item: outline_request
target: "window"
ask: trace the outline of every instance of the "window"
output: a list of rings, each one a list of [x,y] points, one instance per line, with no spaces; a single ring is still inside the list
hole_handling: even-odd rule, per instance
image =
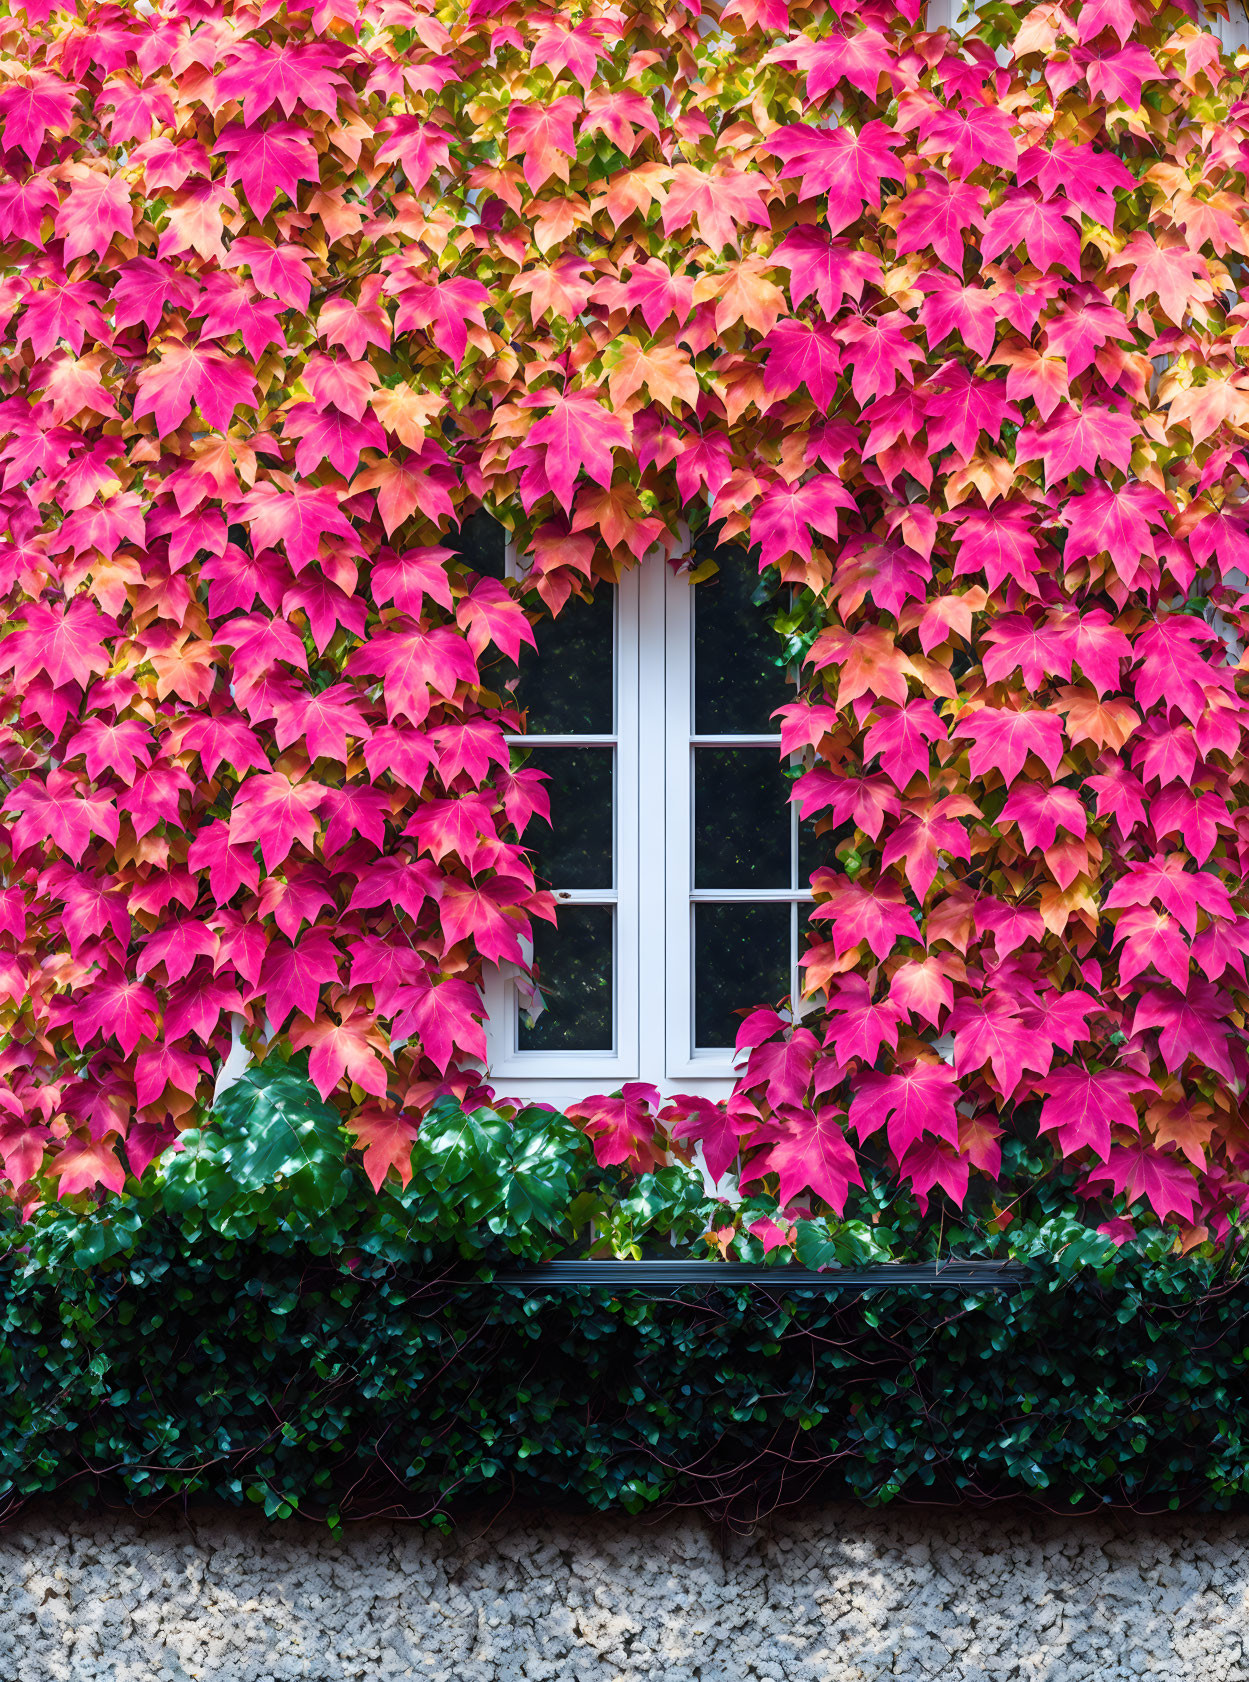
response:
[[[538,632],[539,650],[522,661],[516,693],[527,712],[527,732],[511,739],[515,760],[546,772],[552,825],[533,819],[524,837],[559,904],[559,927],[534,923],[537,995],[513,965],[487,977],[489,1073],[502,1094],[562,1103],[639,1078],[665,1089],[721,1094],[732,1084],[739,1007],[798,994],[798,965],[816,845],[791,805],[774,712],[795,690],[777,660],[781,644],[770,622],[777,610],[752,603],[758,571],[740,548],[717,551],[720,571],[698,585],[656,556],[629,570],[614,589],[600,584],[591,603],[572,601]]]

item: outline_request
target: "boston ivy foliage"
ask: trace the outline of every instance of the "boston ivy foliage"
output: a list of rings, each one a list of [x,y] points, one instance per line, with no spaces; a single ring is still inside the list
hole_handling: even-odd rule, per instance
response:
[[[1057,1183],[1119,1238],[1156,1216],[1188,1247],[1228,1238],[1247,1191],[1245,676],[1238,662],[1248,541],[1245,377],[1247,56],[1223,53],[1195,0],[990,0],[958,35],[929,27],[919,0],[872,0],[845,12],[820,0],[312,0],[0,1],[0,1158],[19,1204],[119,1191],[189,1131],[210,1184],[209,1095],[232,1044],[308,1052],[310,1075],[365,1148],[374,1178],[407,1178],[419,1119],[446,1093],[479,1106],[483,963],[523,960],[522,937],[555,907],[523,844],[541,783],[508,763],[509,664],[574,591],[676,558],[710,518],[798,595],[788,628],[804,686],[783,720],[802,809],[828,830],[838,866],[819,871],[806,985],[822,1006],[798,1026],[778,1000],[743,1000],[745,1072],[728,1107],[690,1101],[662,1122],[644,1090],[582,1108],[601,1166],[665,1171],[692,1140],[780,1210],[768,1240],[788,1247],[813,1213],[851,1214],[881,1173],[919,1198],[980,1205],[1022,1142],[1046,1135]],[[494,577],[465,532],[483,509],[510,526],[525,578]],[[310,1109],[282,1149],[319,1161],[329,1116]]]

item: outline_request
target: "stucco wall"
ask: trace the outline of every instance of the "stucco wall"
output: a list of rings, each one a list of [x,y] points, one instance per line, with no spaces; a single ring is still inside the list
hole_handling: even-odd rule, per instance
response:
[[[444,1539],[407,1526],[354,1528],[340,1542],[311,1527],[217,1518],[187,1524],[42,1513],[0,1535],[0,1677],[9,1682],[275,1682],[289,1678],[501,1682],[863,1682],[889,1676],[911,1682],[1094,1682],[1163,1677],[1172,1682],[1249,1678],[1249,1521],[1064,1523],[1024,1517],[883,1515],[836,1509],[791,1516],[721,1551],[718,1536],[697,1521],[501,1520]]]

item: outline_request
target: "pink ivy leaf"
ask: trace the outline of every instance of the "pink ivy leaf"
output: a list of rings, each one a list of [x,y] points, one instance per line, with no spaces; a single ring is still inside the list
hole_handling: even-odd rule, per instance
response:
[[[766,1174],[778,1174],[778,1203],[783,1207],[802,1191],[810,1188],[840,1215],[844,1210],[850,1187],[863,1184],[853,1148],[844,1135],[844,1115],[829,1105],[813,1112],[804,1109],[799,1115],[786,1117],[765,1156],[756,1156],[741,1181],[743,1187],[760,1182]]]
[[[1139,1132],[1139,1118],[1132,1100],[1134,1094],[1159,1090],[1150,1077],[1127,1070],[1106,1069],[1091,1071],[1076,1063],[1062,1066],[1034,1085],[1034,1090],[1047,1095],[1040,1111],[1039,1130],[1056,1132],[1056,1144],[1064,1157],[1088,1147],[1104,1162],[1110,1150],[1112,1125]]]
[[[945,1064],[912,1062],[890,1073],[867,1072],[859,1077],[848,1118],[861,1143],[886,1126],[890,1151],[899,1160],[927,1132],[957,1147],[958,1133],[955,1103],[960,1089],[954,1071]]]

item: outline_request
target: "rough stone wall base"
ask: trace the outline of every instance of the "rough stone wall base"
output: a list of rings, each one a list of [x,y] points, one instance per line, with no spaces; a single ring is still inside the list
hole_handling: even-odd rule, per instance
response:
[[[839,1507],[787,1515],[748,1538],[722,1538],[696,1519],[508,1518],[466,1526],[452,1539],[393,1523],[355,1527],[338,1540],[313,1526],[240,1517],[169,1521],[42,1512],[0,1534],[0,1677],[5,1682],[282,1682],[288,1679],[447,1682],[671,1682],[1054,1682],[1249,1681],[1249,1519],[1086,1521],[905,1511],[875,1515]]]

